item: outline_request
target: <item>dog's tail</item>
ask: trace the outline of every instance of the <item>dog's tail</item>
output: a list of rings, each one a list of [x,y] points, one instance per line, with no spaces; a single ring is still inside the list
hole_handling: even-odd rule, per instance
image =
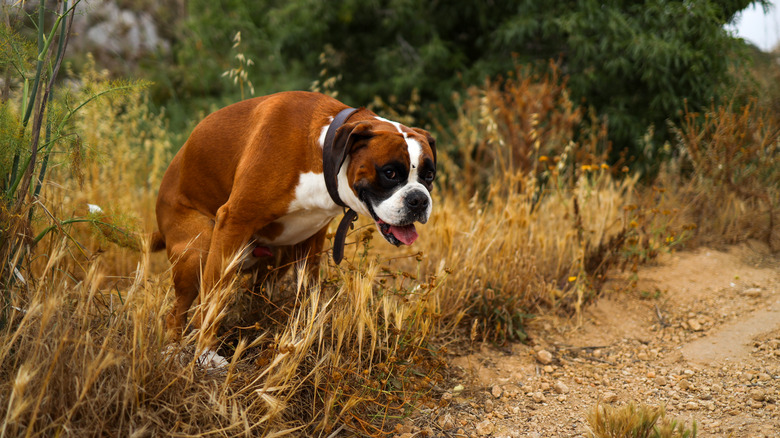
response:
[[[166,248],[166,245],[164,237],[158,230],[152,233],[149,245],[150,252],[155,252],[160,251]]]

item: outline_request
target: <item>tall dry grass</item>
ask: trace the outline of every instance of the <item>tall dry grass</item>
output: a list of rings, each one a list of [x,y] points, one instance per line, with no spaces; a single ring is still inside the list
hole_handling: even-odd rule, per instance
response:
[[[570,101],[560,74],[538,75],[519,68],[511,77],[474,88],[458,100],[461,110],[457,119],[440,123],[441,164],[431,221],[420,228],[420,239],[412,248],[390,248],[365,221],[350,236],[347,258],[340,268],[325,262],[314,285],[295,275],[270,280],[261,291],[252,293],[241,276],[220,296],[229,306],[214,318],[223,320],[221,352],[232,360],[229,368],[220,372],[206,371],[196,364],[192,334],[179,345],[165,340],[162,316],[171,306],[172,290],[167,261],[161,256],[119,248],[110,241],[128,242],[92,223],[63,223],[55,217],[87,215],[87,204],[97,204],[105,211],[99,219],[143,234],[155,228],[153,208],[158,184],[171,153],[163,115],[151,114],[140,96],[95,101],[73,121],[80,142],[67,157],[55,157],[52,175],[37,202],[51,214],[36,215],[33,229],[56,228],[38,242],[24,280],[5,292],[10,317],[0,332],[0,415],[3,419],[0,435],[160,435],[277,436],[285,433],[328,436],[337,430],[380,436],[402,417],[433,407],[448,375],[445,352],[449,342],[465,339],[501,342],[524,338],[527,318],[550,311],[574,315],[597,294],[611,267],[636,264],[678,241],[683,229],[674,223],[669,191],[645,191],[630,174],[615,178],[616,170],[603,162],[605,128],[594,119],[583,129],[588,114]],[[108,81],[102,72],[85,75],[85,85]]]

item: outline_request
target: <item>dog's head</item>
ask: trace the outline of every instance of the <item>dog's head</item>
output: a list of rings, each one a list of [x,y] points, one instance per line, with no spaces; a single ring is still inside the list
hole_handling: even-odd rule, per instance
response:
[[[418,237],[414,222],[426,223],[432,211],[431,191],[436,171],[436,151],[435,140],[427,131],[417,128],[410,128],[378,117],[371,120],[365,120],[346,124],[337,130],[333,148],[344,159],[338,174],[338,189],[340,197],[352,209],[373,219],[384,238],[393,245],[412,244]]]

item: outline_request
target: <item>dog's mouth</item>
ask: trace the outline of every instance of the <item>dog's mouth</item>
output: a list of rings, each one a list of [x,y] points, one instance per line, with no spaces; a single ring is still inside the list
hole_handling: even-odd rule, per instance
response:
[[[410,245],[419,237],[415,226],[413,223],[406,225],[392,225],[385,222],[380,219],[375,217],[375,220],[379,230],[385,239],[390,243],[396,246],[400,246],[401,244]]]
[[[374,209],[373,205],[370,200],[365,191],[359,191],[358,196],[367,208],[371,217],[375,222],[379,231],[386,240],[394,246],[411,245],[415,242],[418,237],[418,233],[414,224],[414,220],[409,221],[408,223],[390,224],[379,218]]]

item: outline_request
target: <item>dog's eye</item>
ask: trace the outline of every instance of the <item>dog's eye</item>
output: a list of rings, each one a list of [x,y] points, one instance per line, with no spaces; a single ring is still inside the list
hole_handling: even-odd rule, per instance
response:
[[[427,182],[432,182],[434,179],[435,175],[434,171],[430,170],[426,172],[425,172],[423,176],[423,179]]]
[[[385,169],[384,172],[385,177],[390,180],[395,180],[397,176],[397,174],[395,170],[391,169]]]

